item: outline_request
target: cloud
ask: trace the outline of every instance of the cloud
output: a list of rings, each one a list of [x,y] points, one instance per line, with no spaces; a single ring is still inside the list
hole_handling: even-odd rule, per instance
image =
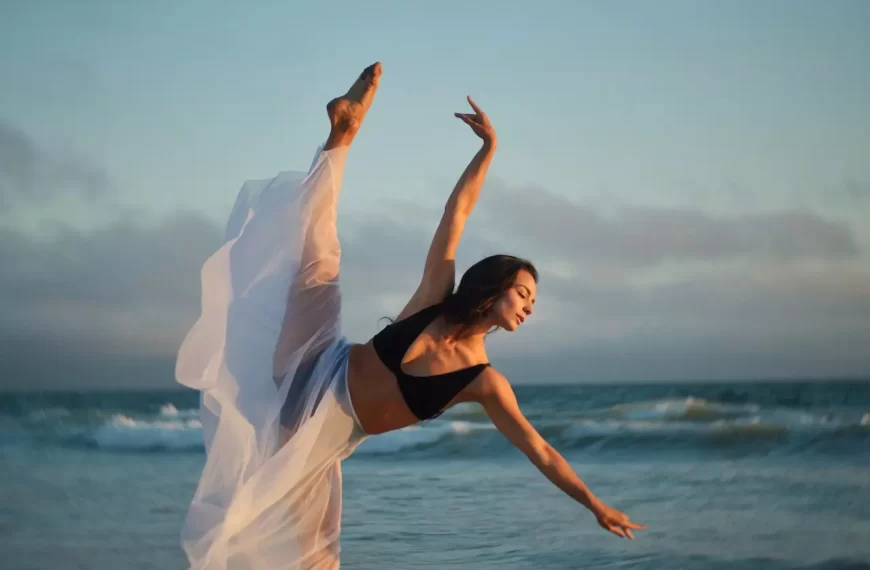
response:
[[[870,184],[860,182],[854,179],[849,179],[843,183],[841,191],[850,201],[856,204],[870,202]]]
[[[870,357],[861,357],[870,341],[870,275],[849,226],[809,212],[785,212],[726,217],[699,210],[633,207],[605,214],[548,192],[491,186],[469,223],[460,249],[459,272],[484,255],[503,251],[526,256],[538,263],[542,276],[536,315],[515,334],[497,334],[490,343],[492,359],[517,372],[517,380],[629,379],[760,375],[870,372]],[[170,366],[181,339],[199,313],[199,272],[203,262],[222,242],[222,226],[193,212],[180,212],[151,224],[129,214],[106,226],[87,230],[64,227],[45,239],[0,227],[0,345],[0,364],[11,372],[0,377],[0,386],[173,386]],[[378,317],[394,316],[415,290],[441,209],[395,203],[376,211],[354,212],[341,218],[343,307],[345,330],[352,340],[363,340],[379,329]]]
[[[96,307],[125,308],[147,304],[161,305],[171,309],[178,305],[197,302],[196,291],[190,288],[197,283],[191,277],[183,278],[220,243],[221,234],[216,224],[193,213],[179,213],[154,225],[145,225],[133,219],[119,219],[108,226],[87,231],[67,228],[46,239],[27,238],[8,231],[2,240],[4,246],[0,251],[0,263],[23,270],[8,272],[0,282],[0,293],[27,302],[61,299]]]
[[[811,212],[796,210],[728,217],[688,208],[621,207],[608,215],[541,189],[509,189],[498,183],[485,201],[488,224],[510,229],[506,233],[516,241],[531,241],[539,246],[544,257],[554,257],[573,262],[594,262],[636,268],[649,268],[666,262],[725,261],[738,258],[759,258],[772,260],[839,259],[855,257],[860,251],[850,230],[844,223],[829,220]]]
[[[72,155],[54,153],[39,146],[24,132],[0,119],[0,206],[7,208],[20,204],[33,204],[43,203],[53,199],[62,192],[73,193],[79,198],[93,200],[105,197],[110,189],[110,183],[106,172],[83,158]]]
[[[559,315],[551,325],[560,331],[562,322],[571,322],[571,337],[577,339],[611,338],[644,333],[652,338],[663,336],[671,338],[730,337],[764,344],[772,338],[823,338],[831,332],[844,331],[857,335],[870,333],[870,271],[845,267],[816,270],[788,267],[750,266],[706,271],[676,277],[666,282],[644,285],[630,282],[614,283],[608,286],[580,284],[555,277],[541,288],[552,296]]]
[[[858,339],[845,335],[833,335],[809,339],[775,338],[761,344],[730,336],[691,338],[676,338],[670,335],[652,337],[639,335],[618,338],[578,341],[569,349],[558,347],[532,354],[505,351],[493,359],[513,383],[598,383],[759,380],[774,379],[798,379],[866,378],[870,369],[870,357]]]
[[[530,372],[519,378],[535,379],[527,362],[535,362],[550,370],[561,369],[554,363],[575,361],[586,372],[582,378],[667,379],[767,375],[857,374],[870,372],[870,356],[863,356],[870,341],[870,275],[859,244],[847,224],[807,211],[784,211],[728,217],[701,210],[640,207],[627,207],[607,214],[544,191],[517,190],[496,184],[487,188],[468,226],[460,250],[459,271],[486,254],[504,252],[527,256],[538,264],[542,276],[537,313],[518,335],[497,334],[490,342],[490,354],[516,370]],[[363,308],[352,307],[354,322],[377,307],[383,315],[394,315],[412,293],[422,271],[423,258],[441,209],[424,210],[418,205],[398,206],[389,214],[369,217],[345,236],[345,288]],[[565,369],[549,380],[581,378]],[[359,330],[371,335],[376,330],[370,317]]]
[[[683,277],[703,283],[703,287],[715,288],[725,270],[736,272],[735,283],[755,282],[760,272],[822,264],[824,270],[861,266],[861,249],[848,224],[807,211],[784,211],[726,217],[701,210],[631,206],[605,213],[543,190],[513,189],[501,183],[489,184],[467,225],[459,251],[458,270],[483,256],[495,253],[510,253],[532,258],[561,301],[574,301],[597,290],[633,290],[651,280],[673,284]],[[370,213],[345,224],[342,234],[346,283],[356,291],[368,294],[398,292],[417,285],[428,245],[442,212],[441,208],[426,209],[417,204],[394,202],[389,210]]]
[[[178,214],[150,227],[129,219],[120,219],[108,227],[85,231],[66,228],[50,238],[40,240],[7,229],[0,234],[0,265],[7,269],[0,276],[0,337],[38,338],[42,344],[68,343],[101,355],[115,351],[137,353],[167,353],[177,343],[179,331],[192,322],[199,305],[199,266],[220,243],[221,233],[217,225],[195,214]]]

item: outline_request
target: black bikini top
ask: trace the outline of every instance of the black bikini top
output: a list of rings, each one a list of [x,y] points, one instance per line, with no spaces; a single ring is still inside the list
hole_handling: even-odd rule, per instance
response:
[[[476,378],[490,363],[484,363],[445,373],[422,377],[413,376],[402,372],[401,364],[409,347],[422,332],[440,313],[441,305],[433,305],[387,327],[375,335],[372,340],[374,348],[380,359],[396,376],[399,388],[406,403],[414,415],[421,420],[431,419],[441,414],[443,408],[462,390]]]

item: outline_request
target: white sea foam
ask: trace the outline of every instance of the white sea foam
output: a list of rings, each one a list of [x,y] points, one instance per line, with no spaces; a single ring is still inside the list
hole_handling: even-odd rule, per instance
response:
[[[136,420],[126,415],[117,414],[110,420],[105,422],[92,434],[91,439],[97,446],[104,449],[119,450],[176,450],[195,449],[203,447],[201,425],[197,419],[177,420]]]
[[[160,416],[176,417],[179,415],[179,411],[172,403],[168,403],[161,406],[160,411]]]
[[[606,415],[629,420],[662,420],[695,421],[710,421],[757,413],[761,408],[756,404],[728,404],[711,402],[691,396],[683,399],[665,399],[614,405],[606,411]]]
[[[179,410],[171,403],[167,403],[160,407],[159,415],[162,417],[183,418],[195,418],[199,416],[199,409],[185,409]]]
[[[624,404],[577,414],[574,418],[532,417],[533,423],[544,436],[558,445],[583,445],[612,438],[620,440],[624,437],[653,441],[660,438],[677,441],[704,441],[707,436],[747,439],[778,437],[783,434],[823,435],[829,433],[836,438],[842,429],[870,428],[870,412],[858,411],[836,413],[785,408],[762,408],[755,404],[724,404],[689,397],[684,399],[672,398]],[[64,442],[79,444],[83,441],[96,448],[111,451],[198,451],[203,449],[202,432],[197,409],[179,408],[168,402],[150,415],[141,415],[134,412],[91,411],[86,417],[74,414],[60,406],[28,413],[28,421],[48,421]],[[464,404],[450,409],[439,420],[368,438],[356,452],[362,455],[386,455],[415,450],[438,454],[440,449],[451,453],[452,443],[469,438],[489,437],[486,432],[495,430],[478,404]]]

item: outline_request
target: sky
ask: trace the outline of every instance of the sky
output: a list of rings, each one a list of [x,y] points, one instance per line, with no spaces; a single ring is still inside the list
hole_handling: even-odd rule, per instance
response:
[[[385,67],[381,88],[347,162],[339,213],[345,334],[363,342],[399,311],[417,286],[429,241],[454,183],[480,143],[452,113],[466,111],[469,94],[487,111],[499,135],[499,149],[458,253],[459,272],[484,255],[506,252],[531,258],[541,271],[536,314],[515,333],[498,332],[488,342],[489,357],[514,383],[599,382],[870,376],[870,66],[866,65],[870,4],[860,1],[517,2],[225,2],[0,2],[0,383],[0,389],[172,388],[173,357],[199,311],[199,269],[221,240],[223,226],[242,182],[306,168],[328,131],[324,103],[346,90],[362,68],[377,60]]]

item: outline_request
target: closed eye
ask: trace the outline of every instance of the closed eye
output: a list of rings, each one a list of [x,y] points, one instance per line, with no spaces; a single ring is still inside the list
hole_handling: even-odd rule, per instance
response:
[[[530,293],[525,285],[519,285],[517,288],[518,293],[522,299],[526,299],[527,297]],[[524,294],[520,288],[525,289],[526,293]],[[536,300],[533,300],[532,303],[534,305]]]

